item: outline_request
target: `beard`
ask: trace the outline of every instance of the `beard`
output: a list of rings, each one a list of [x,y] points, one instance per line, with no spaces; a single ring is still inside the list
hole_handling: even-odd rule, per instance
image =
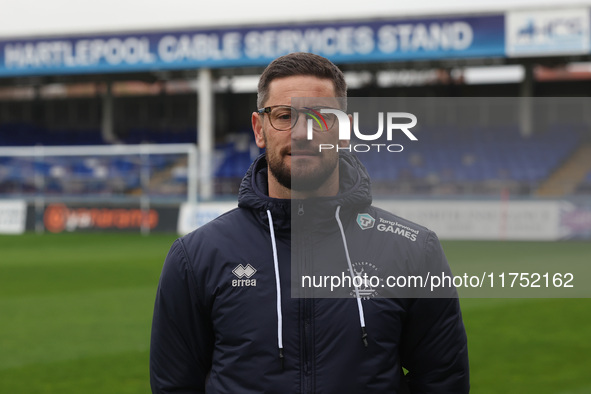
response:
[[[271,174],[278,182],[282,186],[290,190],[307,192],[317,190],[331,177],[338,165],[338,152],[330,152],[318,153],[321,159],[319,164],[314,165],[305,159],[298,159],[296,155],[292,156],[291,161],[291,169],[287,166],[284,158],[290,154],[290,149],[286,148],[279,150],[269,150],[268,148],[266,153],[269,170]],[[292,143],[291,150],[304,149],[309,150],[315,148],[317,152],[318,147],[313,147],[306,143],[296,147],[296,143]]]

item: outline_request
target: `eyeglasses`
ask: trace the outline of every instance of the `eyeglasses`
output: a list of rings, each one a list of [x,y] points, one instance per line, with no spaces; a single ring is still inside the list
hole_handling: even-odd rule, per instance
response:
[[[326,131],[331,129],[337,121],[337,117],[335,114],[327,113],[321,113],[321,109],[329,107],[306,107],[299,109],[290,106],[282,105],[276,105],[258,109],[258,113],[262,115],[267,114],[270,123],[273,128],[279,131],[284,131],[291,130],[297,123],[301,115],[304,115],[307,123],[308,119],[312,120],[312,126],[314,131]]]

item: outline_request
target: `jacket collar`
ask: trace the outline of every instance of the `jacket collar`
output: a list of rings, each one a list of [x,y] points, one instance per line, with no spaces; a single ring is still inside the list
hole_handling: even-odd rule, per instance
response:
[[[341,206],[341,210],[344,214],[371,204],[372,200],[371,193],[371,182],[366,169],[355,155],[345,152],[340,152],[339,157],[340,191],[336,196],[326,197],[319,197],[302,200],[279,199],[268,197],[268,174],[267,163],[265,154],[261,155],[253,162],[242,181],[240,188],[238,207],[252,209],[263,223],[267,224],[267,209],[271,212],[277,230],[290,230],[292,217],[296,220],[310,220],[316,225],[323,221],[333,219],[337,206]],[[301,215],[303,209],[305,214]]]

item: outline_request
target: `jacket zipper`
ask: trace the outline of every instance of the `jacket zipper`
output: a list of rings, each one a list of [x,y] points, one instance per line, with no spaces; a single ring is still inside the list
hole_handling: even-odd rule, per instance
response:
[[[306,298],[304,301],[304,320],[303,324],[304,348],[302,349],[304,360],[303,389],[303,393],[313,393],[312,384],[312,362],[311,358],[312,352],[311,346],[312,342],[312,334],[311,311],[312,307],[310,298]]]
[[[312,357],[313,351],[312,346],[313,342],[312,333],[312,300],[310,297],[309,289],[304,289],[303,298],[301,299],[302,311],[302,321],[301,325],[302,335],[302,347],[301,352],[303,372],[302,375],[302,393],[313,393],[313,384]],[[298,238],[298,246],[301,253],[301,261],[304,274],[309,268],[309,248],[305,246],[311,242],[305,232],[300,231]],[[305,213],[303,203],[300,202],[298,206],[298,216],[302,217]],[[301,225],[301,230],[305,226]]]

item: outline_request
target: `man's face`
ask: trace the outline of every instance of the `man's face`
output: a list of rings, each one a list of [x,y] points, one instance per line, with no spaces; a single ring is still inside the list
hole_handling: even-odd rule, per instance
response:
[[[270,174],[280,185],[289,190],[312,192],[316,191],[328,182],[338,183],[338,153],[336,149],[319,151],[319,144],[331,144],[335,147],[338,143],[338,127],[336,123],[331,129],[319,132],[315,132],[312,140],[307,139],[307,124],[305,116],[300,116],[295,126],[291,130],[281,131],[274,129],[269,120],[269,114],[261,115],[257,113],[253,113],[252,123],[257,145],[261,148],[266,148],[267,158]],[[299,111],[304,107],[324,107],[339,108],[338,102],[335,96],[333,81],[310,76],[293,76],[273,80],[269,86],[268,101],[264,103],[265,107],[280,105],[292,106],[292,97],[296,99],[293,104]],[[340,143],[341,147],[346,145],[346,141]]]

